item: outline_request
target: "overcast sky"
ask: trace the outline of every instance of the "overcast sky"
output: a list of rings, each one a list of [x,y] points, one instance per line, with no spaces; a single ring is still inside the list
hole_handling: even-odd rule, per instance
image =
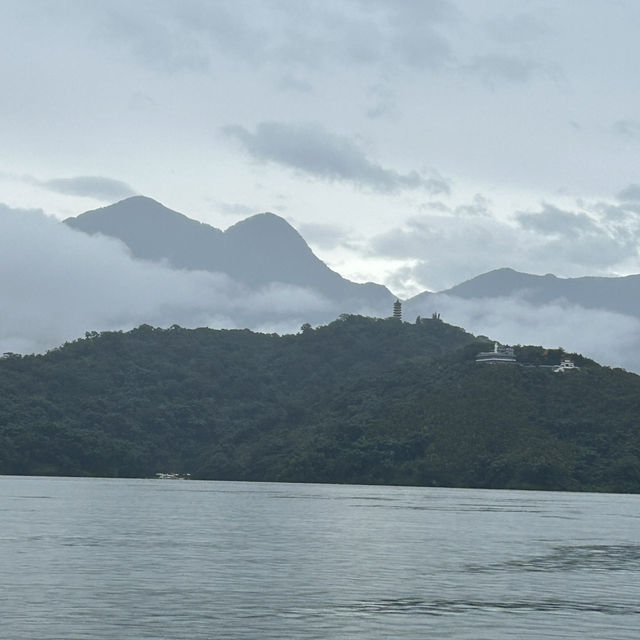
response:
[[[268,210],[282,215],[298,229],[320,257],[347,278],[385,283],[400,296],[445,288],[493,268],[509,266],[526,272],[567,276],[639,273],[638,232],[640,225],[640,73],[640,4],[635,0],[341,0],[337,1],[71,0],[0,0],[2,12],[0,202],[13,209],[39,209],[59,219],[136,194],[145,194],[178,211],[223,229],[254,213]]]

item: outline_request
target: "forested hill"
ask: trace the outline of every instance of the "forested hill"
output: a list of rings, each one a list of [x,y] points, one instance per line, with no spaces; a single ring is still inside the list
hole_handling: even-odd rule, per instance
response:
[[[477,364],[473,356],[488,345],[460,329],[431,318],[410,323],[345,315],[329,325],[315,329],[305,325],[298,335],[257,334],[250,331],[140,327],[130,332],[96,333],[41,356],[6,355],[0,361],[0,474],[151,476],[160,471],[190,473],[196,478],[286,481],[370,483],[584,490],[640,491],[640,377],[620,370],[611,370],[574,355],[579,370],[557,375],[545,367]],[[557,364],[561,352],[521,346],[515,350],[521,363]]]

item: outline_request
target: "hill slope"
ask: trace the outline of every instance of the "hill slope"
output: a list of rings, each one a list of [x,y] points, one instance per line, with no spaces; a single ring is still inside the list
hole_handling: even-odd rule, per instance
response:
[[[45,355],[0,358],[0,387],[4,399],[0,413],[0,473],[142,476],[170,470],[189,472],[199,478],[595,490],[640,491],[640,377],[622,371],[606,369],[577,357],[581,370],[557,375],[549,369],[511,365],[493,366],[475,364],[474,353],[487,346],[460,329],[432,319],[413,324],[346,315],[331,325],[289,336],[232,331],[139,328],[131,332],[95,334]],[[537,348],[519,348],[519,359],[531,362],[553,361],[560,355]]]
[[[602,309],[640,317],[640,275],[633,275],[622,277],[595,277],[559,278],[552,274],[541,276],[519,272],[509,268],[502,268],[483,274],[436,294],[427,292],[417,295],[407,302],[407,308],[412,309],[430,296],[443,294],[464,299],[518,297],[538,305],[558,301],[562,301],[588,309]]]
[[[345,313],[365,308],[381,315],[388,315],[394,297],[384,286],[371,283],[361,284],[348,281],[330,269],[316,257],[298,232],[282,218],[270,213],[258,214],[236,224],[223,232],[209,225],[198,222],[167,208],[150,198],[136,196],[103,208],[86,212],[74,218],[68,218],[64,222],[73,228],[92,234],[98,233],[120,239],[129,247],[134,257],[154,261],[164,261],[179,269],[202,270],[225,273],[241,283],[254,287],[280,282],[313,289],[333,301],[340,302]]]

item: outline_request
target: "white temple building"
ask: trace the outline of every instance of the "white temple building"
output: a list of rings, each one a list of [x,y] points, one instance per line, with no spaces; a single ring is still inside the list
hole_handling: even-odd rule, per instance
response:
[[[574,370],[578,369],[572,360],[568,358],[563,358],[559,366],[555,367],[552,372],[558,373],[559,372],[563,373],[569,370]]]
[[[483,352],[478,353],[476,357],[476,362],[492,364],[501,363],[516,363],[516,359],[513,348],[509,346],[502,346],[495,342],[493,351]]]

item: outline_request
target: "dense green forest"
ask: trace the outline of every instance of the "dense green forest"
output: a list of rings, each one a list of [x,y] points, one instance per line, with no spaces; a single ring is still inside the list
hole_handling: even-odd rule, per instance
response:
[[[144,325],[132,331],[95,333],[43,355],[21,356],[7,353],[0,361],[0,473],[148,477],[160,471],[191,473],[193,478],[248,480],[360,483],[640,492],[640,377],[622,370],[611,370],[573,353],[578,370],[560,374],[540,365],[558,364],[563,351],[516,346],[519,364],[491,365],[475,363],[475,354],[491,344],[437,319],[417,319],[415,323],[343,315],[332,324],[314,329],[306,324],[297,335],[258,334],[247,330],[157,329]]]

